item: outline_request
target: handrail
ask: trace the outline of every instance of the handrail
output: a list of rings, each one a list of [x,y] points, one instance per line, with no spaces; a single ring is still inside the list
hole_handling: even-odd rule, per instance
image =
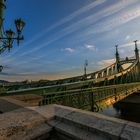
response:
[[[80,90],[63,91],[61,92],[49,93],[43,94],[43,99],[41,103],[40,101],[40,105],[51,104],[60,104],[77,108],[85,109],[86,108],[90,109],[90,110],[98,112],[101,109],[106,108],[104,107],[115,103],[133,93],[139,90],[140,90],[140,82],[138,83],[122,84],[118,85],[106,86],[105,87],[91,88]]]
[[[133,86],[140,85],[140,82],[138,82],[136,83],[122,84],[108,86],[96,87],[84,89],[82,89],[70,90],[57,92],[45,93],[45,90],[44,93],[41,95],[52,95],[56,94],[57,95],[67,93],[71,93],[79,92],[83,91],[81,92],[88,91],[97,91],[98,89],[98,91],[111,89],[116,88],[130,86],[131,86],[135,85]]]

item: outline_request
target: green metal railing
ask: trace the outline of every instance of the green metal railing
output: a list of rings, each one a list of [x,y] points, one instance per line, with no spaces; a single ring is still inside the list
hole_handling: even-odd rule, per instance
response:
[[[77,108],[86,109],[93,111],[98,111],[102,109],[103,108],[103,104],[109,105],[109,103],[106,103],[108,99],[110,100],[112,104],[139,90],[140,90],[140,83],[128,83],[130,84],[125,84],[109,86],[101,87],[91,88],[80,90],[79,89],[77,90],[66,91],[50,93],[45,93],[45,91],[44,90],[43,97],[44,97],[40,105],[53,104],[57,104],[69,106]]]

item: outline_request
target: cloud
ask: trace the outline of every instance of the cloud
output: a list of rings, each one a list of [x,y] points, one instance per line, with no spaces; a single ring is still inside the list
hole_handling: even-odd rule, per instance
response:
[[[118,14],[112,17],[106,19],[104,22],[98,23],[96,25],[92,26],[85,31],[84,37],[90,35],[97,34],[101,34],[101,33],[109,31],[117,27],[133,20],[139,17],[140,15],[140,7],[138,7],[140,6],[136,7],[130,10],[126,10],[125,12]]]
[[[90,73],[98,71],[111,65],[114,64],[115,60],[116,59],[105,59],[107,60],[94,61],[89,64],[88,69],[89,74]]]
[[[96,51],[98,49],[93,45],[87,44],[86,43],[85,48],[91,51]]]
[[[15,75],[11,76],[7,76],[7,78],[5,75],[1,75],[1,79],[2,79],[12,82],[18,81],[31,80],[35,81],[42,80],[51,80],[62,79],[70,77],[76,76],[78,75],[72,74],[55,74],[51,75],[45,74],[41,74],[35,75],[37,74],[33,75],[23,75],[13,76]]]
[[[50,31],[54,29],[59,26],[61,26],[61,25],[66,23],[72,20],[82,14],[90,10],[91,9],[95,8],[96,6],[100,5],[106,1],[107,0],[97,0],[99,1],[95,1],[79,9],[68,16],[62,19],[58,22],[55,24],[54,24],[48,28],[49,27],[45,28],[47,29],[45,30],[36,36],[27,43],[25,44],[28,45],[34,41],[38,39],[45,34]]]
[[[35,72],[31,71],[31,72],[29,71],[25,72],[25,71],[17,73],[11,72],[13,73],[8,72],[4,72],[0,73],[1,78],[9,81],[15,81],[17,80],[18,82],[20,78],[20,81],[27,80],[27,79],[30,80],[36,80],[45,79],[43,80],[47,79],[52,80],[57,79],[61,79],[69,77],[76,76],[80,73],[82,68],[80,67],[82,66],[70,66],[68,67],[61,68],[56,70],[56,69],[51,71],[45,72],[47,71],[41,72],[37,72],[33,71]]]
[[[134,57],[135,53],[134,55],[135,43],[133,42],[128,42],[130,43],[121,44],[118,46],[119,54],[120,52],[120,57],[123,56],[123,57],[127,55],[127,56],[132,57]],[[137,44],[139,48],[140,41],[137,41]]]
[[[125,37],[125,40],[129,40],[131,37],[132,36],[128,35]]]
[[[121,55],[125,56],[127,53],[128,57],[130,55],[134,55],[135,43],[134,42],[130,42],[128,43],[122,44],[118,46],[119,51],[121,54]],[[138,41],[137,44],[138,46],[140,43],[140,41]]]
[[[133,47],[135,46],[134,42],[130,42],[128,43],[127,43],[119,45],[119,49],[120,48]],[[137,41],[137,45],[140,44],[140,41]]]
[[[109,6],[106,8],[96,13],[86,17],[87,18],[82,18],[82,19],[77,21],[72,24],[71,24],[65,28],[60,31],[55,33],[53,37],[50,38],[47,42],[43,43],[39,46],[34,46],[34,48],[30,49],[31,50],[24,52],[26,53],[21,54],[22,57],[31,53],[33,53],[43,48],[48,46],[50,44],[62,38],[67,35],[76,31],[79,29],[83,29],[81,28],[86,27],[90,25],[91,24],[95,23],[99,20],[103,18],[111,15],[115,13],[120,11],[120,10],[125,8],[123,7],[126,7],[138,1],[139,0],[124,0],[122,1],[121,1],[116,4],[116,3],[113,5]],[[107,30],[102,28],[101,27],[103,26],[99,25],[100,26],[96,28],[98,29],[92,28],[96,31],[92,32],[94,31],[87,33],[89,34],[101,32],[105,31]],[[74,14],[72,17],[74,16],[75,17],[74,15],[79,15],[81,13],[79,12],[78,12],[79,14]],[[107,28],[108,28],[109,28],[109,24],[108,27],[105,26],[107,25],[103,25]],[[86,8],[84,9],[87,9],[83,11],[85,11],[89,10]],[[71,21],[74,18],[70,18]],[[89,30],[91,31],[91,27]],[[100,28],[102,29],[100,31]],[[68,21],[70,20],[65,20]],[[85,33],[84,36],[86,35]]]
[[[66,51],[70,53],[76,52],[75,51],[75,49],[71,48],[64,48],[66,49],[61,49],[62,51]]]
[[[99,1],[95,0],[97,1],[92,2],[89,4],[75,11],[71,14],[70,15],[65,17],[59,21],[48,28],[48,27],[44,30],[40,32],[42,33],[36,33],[38,34],[31,39],[25,43],[24,42],[24,46],[29,46],[29,45],[37,40],[47,33],[60,26],[74,19],[75,19],[80,15],[87,12],[88,11],[96,7],[97,6],[102,4],[106,2],[106,0],[97,0]],[[17,52],[18,54],[18,50],[13,54],[14,56]]]
[[[97,65],[100,67],[98,68],[103,68],[113,64],[115,61],[115,59],[108,59],[106,60],[102,60],[98,62],[97,61]]]

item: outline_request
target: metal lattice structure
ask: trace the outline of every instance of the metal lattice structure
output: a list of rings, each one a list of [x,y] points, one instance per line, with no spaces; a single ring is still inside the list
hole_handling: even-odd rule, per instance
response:
[[[77,108],[85,109],[98,112],[100,110],[121,100],[122,99],[139,90],[140,90],[140,83],[131,83],[129,84],[125,84],[109,86],[101,87],[91,88],[80,90],[73,90],[60,92],[50,93],[48,94],[44,93],[44,98],[40,104],[40,105],[53,104],[59,104],[67,106],[69,106]]]

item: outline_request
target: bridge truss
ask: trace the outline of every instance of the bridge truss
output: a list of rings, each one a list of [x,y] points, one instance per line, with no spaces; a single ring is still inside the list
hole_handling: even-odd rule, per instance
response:
[[[119,101],[120,100],[140,89],[140,68],[139,55],[139,51],[137,47],[137,41],[135,41],[135,56],[133,57],[120,58],[118,51],[118,46],[116,46],[116,62],[112,64],[112,65],[98,71],[84,75],[64,79],[60,80],[56,80],[51,82],[46,86],[41,87],[29,88],[20,89],[12,91],[10,90],[3,93],[2,95],[29,94],[38,94],[43,96],[44,98],[40,104],[41,105],[56,103],[69,106],[86,109],[94,111],[98,111],[104,108],[104,107]],[[125,64],[129,65],[125,68],[123,67],[124,63]]]
[[[59,104],[76,108],[84,109],[92,111],[97,112],[119,101],[133,93],[139,90],[140,90],[140,83],[131,83],[127,84],[124,84],[108,86],[101,87],[91,88],[80,90],[75,90],[65,91],[50,93],[49,94],[44,92],[43,97],[44,97],[42,101],[41,103],[40,101],[40,105],[55,104]]]

